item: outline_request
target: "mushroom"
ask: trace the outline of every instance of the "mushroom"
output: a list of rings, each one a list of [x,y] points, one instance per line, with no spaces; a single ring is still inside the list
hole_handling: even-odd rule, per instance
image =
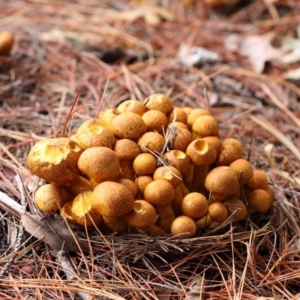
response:
[[[180,238],[189,238],[193,237],[196,233],[196,226],[195,221],[191,218],[187,216],[178,216],[173,222],[171,226],[171,232],[173,236],[178,235],[180,235]]]
[[[144,200],[136,200],[132,211],[123,217],[124,220],[131,226],[135,228],[148,228],[156,222],[157,217],[157,213],[153,205],[148,202]]]
[[[36,143],[31,149],[27,157],[27,165],[31,172],[41,178],[49,182],[61,184],[72,180],[78,177],[80,173],[77,164],[79,158],[83,150],[81,149],[79,145],[70,139],[63,137],[55,138],[42,140]]]
[[[189,216],[189,217],[194,219],[198,219],[204,216],[208,213],[208,202],[206,197],[200,193],[192,192],[187,195],[183,198],[181,208],[184,215]]]
[[[213,202],[215,203],[211,203],[208,207],[208,211],[209,215],[214,222],[217,222],[221,224],[226,221],[226,220],[228,216],[228,212],[226,207],[223,203],[219,202]]]
[[[72,203],[71,210],[71,214],[76,223],[83,226],[91,227],[97,225],[99,225],[102,221],[102,216],[96,210],[92,208],[91,204],[91,200],[93,192],[91,191],[87,191],[81,193],[76,196]]]
[[[153,94],[146,98],[144,102],[147,109],[150,110],[158,110],[164,113],[165,114],[167,114],[171,112],[173,108],[173,104],[171,100],[167,95],[160,93],[155,93],[157,94]]]
[[[0,35],[0,56],[5,55],[9,55],[14,43],[14,36],[9,32],[1,32]]]
[[[72,201],[72,196],[67,190],[60,186],[56,184],[50,183],[51,184],[46,184],[41,186],[36,190],[35,195],[35,201],[38,207],[41,211],[46,213],[60,210],[65,204],[66,203]]]
[[[249,195],[247,199],[249,205],[257,211],[262,213],[267,211],[270,207],[272,203],[272,199],[270,194],[265,190],[261,189],[255,189],[257,190],[253,190]]]
[[[116,179],[120,176],[120,165],[119,160],[117,156],[113,150],[105,147],[93,147],[87,149],[83,151],[79,158],[78,163],[78,167],[82,173],[86,174],[90,179],[92,181],[96,184],[105,180],[109,180]]]
[[[147,201],[156,206],[163,206],[168,205],[172,203],[175,197],[175,190],[173,186],[167,181],[163,179],[159,179],[151,182],[147,185],[144,191],[144,197]]]
[[[157,160],[154,155],[153,155],[149,153],[141,153],[134,159],[132,164],[134,172],[135,172],[137,176],[146,175],[152,175],[156,169],[157,167]]]
[[[188,115],[187,119],[187,123],[190,129],[191,129],[194,123],[198,117],[202,116],[207,115],[211,116],[211,114],[208,110],[200,108],[196,108],[198,109],[192,109]]]
[[[228,138],[223,141],[221,146],[221,150],[216,160],[216,165],[219,166],[223,165],[224,166],[229,166],[230,164],[238,159],[241,159],[243,156],[243,148],[241,144],[241,142],[236,139],[232,138]]]
[[[146,187],[149,183],[153,181],[153,178],[150,176],[144,175],[142,176],[138,176],[135,181],[137,185],[138,189],[138,193],[139,197],[143,197],[144,193],[144,191]]]
[[[183,109],[179,107],[175,107],[168,115],[168,121],[169,123],[174,122],[181,122],[185,124],[187,123],[187,114]]]
[[[253,172],[253,176],[249,179],[246,182],[246,186],[253,190],[258,189],[260,189],[267,190],[269,186],[267,174],[262,170],[257,170],[256,168]]]
[[[219,132],[219,125],[217,121],[213,116],[209,115],[201,115],[203,116],[199,116],[194,122],[192,126],[192,131],[196,133],[198,138],[202,138],[208,136],[217,136]]]
[[[238,176],[236,172],[229,167],[225,166],[220,166],[211,170],[208,174],[205,181],[205,186],[206,190],[213,194],[215,194],[225,196],[234,195],[239,193],[240,191],[240,186]]]
[[[163,155],[165,156],[165,157],[172,166],[179,170],[182,175],[182,176],[186,175],[189,171],[191,167],[191,163],[189,158],[186,154],[185,152],[178,150],[171,150]]]
[[[131,112],[125,112],[125,113],[118,115],[112,120],[110,128],[109,128],[117,138],[124,139],[136,139],[140,137],[145,131],[146,133],[146,126],[141,116],[135,113]]]
[[[153,174],[153,179],[155,180],[159,179],[163,179],[167,181],[172,184],[172,185],[175,189],[182,181],[182,176],[179,170],[172,166],[160,166],[162,167],[158,167]]]
[[[168,129],[168,132],[171,136],[170,143],[169,141],[170,147],[171,149],[175,150],[179,150],[185,152],[188,146],[193,140],[193,138],[191,133],[189,130],[182,128],[176,127],[174,132],[173,130],[169,131]]]
[[[253,175],[253,171],[254,171],[252,164],[248,161],[244,159],[240,158],[232,162],[229,166],[232,169],[236,172],[243,183],[251,179]]]
[[[243,220],[246,218],[247,214],[247,208],[243,201],[235,197],[231,197],[227,199],[223,202],[228,211],[228,214],[229,216],[233,214],[233,220],[239,220],[237,221]]]
[[[141,152],[145,152],[143,153],[150,152],[161,153],[163,149],[165,144],[165,140],[163,136],[160,134],[156,132],[146,132],[139,138],[138,142]]]
[[[145,113],[147,109],[146,108],[143,103],[138,100],[136,100],[130,99],[132,100],[128,100],[124,101],[118,105],[117,110],[120,114],[127,112],[132,112],[137,114],[141,116]]]
[[[162,111],[156,110],[149,110],[143,114],[142,117],[147,129],[147,131],[154,131],[160,133],[160,134],[164,132],[165,128],[167,128],[168,124],[168,120],[166,116]]]
[[[216,150],[213,146],[213,145],[202,139],[198,139],[196,140],[195,140],[189,144],[186,150],[186,153],[192,162],[197,166],[206,166],[212,164],[216,159],[217,155]]]
[[[138,155],[141,153],[139,146],[133,140],[127,139],[119,139],[121,140],[117,140],[114,147],[114,151],[120,160],[132,160]]]
[[[98,125],[88,126],[87,128],[76,133],[76,140],[79,145],[82,149],[85,149],[98,146],[105,147],[112,149],[114,147],[116,140],[112,132],[108,129],[102,126]]]
[[[171,205],[167,205],[165,206],[156,206],[156,210],[158,215],[157,223],[155,223],[167,233],[170,233],[171,231],[171,226],[173,222],[175,219],[175,215]]]
[[[92,208],[96,210],[96,211],[104,216],[108,217],[112,217],[116,218],[127,214],[133,209],[134,205],[134,198],[130,190],[125,186],[119,183],[109,181],[105,181],[96,186],[91,197],[91,204]]]

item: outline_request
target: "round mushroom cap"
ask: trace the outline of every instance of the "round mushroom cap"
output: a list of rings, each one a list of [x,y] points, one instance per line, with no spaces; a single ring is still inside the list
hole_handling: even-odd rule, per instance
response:
[[[68,138],[62,137],[54,138],[42,140],[36,143],[31,149],[27,157],[27,166],[32,173],[49,182],[60,183],[65,183],[74,179],[79,176],[80,172],[77,165],[78,159],[83,151],[77,143]]]
[[[114,182],[109,181],[105,181],[96,186],[91,197],[91,205],[96,211],[104,216],[111,217],[118,217],[123,216],[131,212],[134,206],[135,201],[131,191],[127,187],[122,184]]]
[[[144,102],[145,102],[145,105],[148,110],[159,110],[166,114],[170,113],[173,108],[173,104],[171,99],[166,95],[161,93],[155,93],[146,98]]]
[[[239,193],[240,191],[240,185],[238,176],[236,172],[229,167],[225,166],[220,166],[211,170],[208,174],[205,181],[205,186],[206,190],[211,192],[213,194],[222,195],[226,196],[227,195],[234,195]]]
[[[56,184],[50,183],[52,184],[46,184],[41,186],[36,190],[35,195],[35,200],[38,207],[42,212],[51,212],[60,210],[65,204],[66,203],[72,201],[72,196],[67,190],[60,186]]]
[[[183,198],[181,206],[183,214],[190,217],[194,219],[198,219],[204,216],[208,213],[208,202],[206,197],[200,193],[194,192],[187,194],[184,198]]]
[[[89,178],[95,180],[96,182],[100,182],[104,180],[110,180],[118,178],[120,174],[120,165],[119,160],[116,154],[112,149],[104,147],[93,147],[87,149],[83,151],[79,158],[78,163],[78,167],[82,173],[86,174]]]
[[[173,222],[171,226],[171,231],[172,235],[182,235],[181,238],[188,238],[193,237],[196,233],[196,225],[195,221],[191,218],[187,216],[178,216]]]
[[[133,210],[128,214],[123,217],[126,222],[131,226],[135,228],[147,228],[153,225],[155,222],[157,218],[157,214],[155,208],[148,202],[144,200],[136,200],[134,204]]]
[[[227,207],[228,212],[228,216],[234,214],[233,216],[233,220],[239,220],[237,221],[243,220],[246,218],[247,214],[247,208],[243,201],[235,197],[231,197],[227,199],[222,203]]]

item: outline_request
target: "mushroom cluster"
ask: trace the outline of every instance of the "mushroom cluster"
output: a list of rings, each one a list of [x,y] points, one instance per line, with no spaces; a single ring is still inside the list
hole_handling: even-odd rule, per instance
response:
[[[209,111],[201,108],[175,107],[167,95],[157,93],[146,98],[144,102],[129,100],[122,102],[117,108],[105,110],[99,118],[83,122],[73,136],[47,139],[37,142],[30,151],[27,158],[27,165],[32,173],[45,180],[46,184],[38,188],[35,193],[36,203],[40,210],[47,213],[57,210],[68,222],[83,226],[96,226],[104,233],[112,233],[125,234],[129,232],[143,232],[151,236],[167,234],[177,235],[181,237],[191,237],[218,227],[227,220],[243,220],[250,214],[256,212],[264,213],[269,209],[274,199],[274,192],[264,171],[255,169],[251,163],[243,158],[243,148],[241,142],[235,138],[219,139],[219,123]]]

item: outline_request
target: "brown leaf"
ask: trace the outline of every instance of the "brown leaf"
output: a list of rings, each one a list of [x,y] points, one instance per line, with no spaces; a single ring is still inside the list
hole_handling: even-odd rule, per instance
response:
[[[255,72],[260,73],[264,70],[265,64],[267,62],[275,59],[279,59],[285,54],[287,50],[280,48],[276,48],[272,46],[271,42],[275,35],[272,31],[268,33],[260,36],[254,35],[244,37],[237,35],[230,35],[225,41],[225,46],[228,50],[236,52],[241,55],[247,57],[250,61]]]
[[[80,241],[78,237],[67,225],[64,220],[51,216],[48,217],[41,221],[38,216],[27,213],[23,215],[21,220],[25,230],[33,236],[40,240],[44,241],[46,243],[54,250],[77,251],[81,250],[85,251],[89,249],[87,243]]]

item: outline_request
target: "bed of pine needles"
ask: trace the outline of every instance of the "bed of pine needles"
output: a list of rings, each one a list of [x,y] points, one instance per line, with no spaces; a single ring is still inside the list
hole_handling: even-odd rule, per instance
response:
[[[90,245],[89,251],[70,252],[68,258],[76,274],[70,279],[47,243],[32,237],[26,231],[20,238],[20,220],[4,208],[0,209],[0,270],[7,267],[0,275],[0,299],[93,299],[156,299],[299,299],[300,295],[300,106],[300,89],[295,81],[285,81],[280,75],[290,67],[276,61],[268,63],[262,75],[252,72],[247,59],[227,51],[223,45],[224,38],[233,32],[241,34],[261,34],[271,30],[283,34],[293,34],[300,16],[300,8],[296,1],[279,1],[268,7],[264,1],[242,1],[241,5],[228,11],[213,11],[198,0],[185,6],[179,1],[160,1],[165,13],[165,20],[156,25],[146,23],[144,14],[134,15],[138,3],[127,1],[72,0],[60,1],[34,0],[0,1],[0,29],[14,33],[15,41],[11,54],[0,58],[0,191],[20,204],[22,191],[16,181],[16,174],[21,178],[27,201],[31,203],[36,180],[26,168],[26,156],[33,144],[41,138],[60,136],[66,126],[68,136],[84,121],[94,117],[99,106],[103,110],[127,99],[142,99],[155,92],[168,93],[176,106],[209,107],[220,123],[220,138],[234,137],[242,141],[246,154],[253,165],[266,171],[276,193],[276,199],[271,209],[265,214],[254,214],[243,222],[229,224],[206,235],[184,240],[167,237],[151,238],[140,234],[124,236],[103,236],[97,232],[78,232]],[[181,43],[202,47],[219,54],[223,61],[187,67],[178,58],[179,47]],[[70,114],[77,92],[79,97],[70,119]]]

